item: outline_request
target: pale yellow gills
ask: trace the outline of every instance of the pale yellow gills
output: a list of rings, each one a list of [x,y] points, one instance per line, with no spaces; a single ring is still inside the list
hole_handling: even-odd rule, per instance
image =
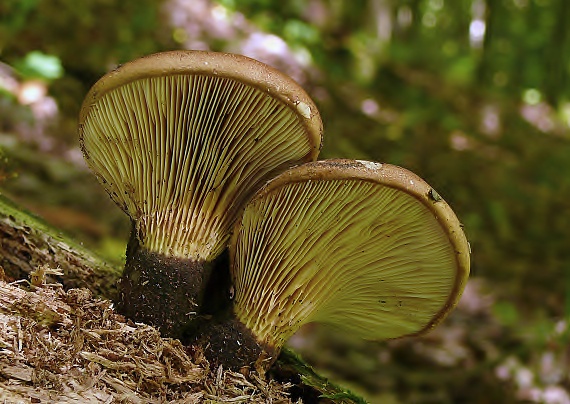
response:
[[[86,160],[112,198],[133,220],[140,244],[148,250],[171,256],[208,260],[219,254],[227,242],[229,231],[244,203],[272,176],[292,166],[316,159],[321,143],[322,124],[316,107],[300,86],[287,76],[259,62],[242,56],[210,52],[178,51],[156,54],[130,62],[105,76],[91,89],[84,102],[80,116],[80,142]]]
[[[422,333],[432,328],[444,318],[459,300],[469,274],[469,247],[459,222],[452,210],[434,190],[419,177],[402,168],[386,164],[348,160],[330,160],[306,164],[289,170],[267,184],[246,207],[242,217],[236,224],[230,245],[231,270],[235,286],[234,310],[237,316],[260,340],[278,348],[302,325],[309,322],[329,323],[370,340],[381,340]]]

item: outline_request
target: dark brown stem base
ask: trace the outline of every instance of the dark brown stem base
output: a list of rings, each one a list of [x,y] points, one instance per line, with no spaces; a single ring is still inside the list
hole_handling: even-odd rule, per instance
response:
[[[128,258],[119,287],[119,298],[117,309],[120,313],[134,321],[141,322],[157,327],[163,336],[178,338],[184,333],[185,326],[197,317],[202,298],[200,286],[208,274],[205,273],[203,263],[163,256],[159,254],[140,249],[136,255]]]
[[[119,286],[118,311],[135,322],[142,322],[157,327],[163,336],[186,340],[195,333],[204,316],[209,317],[211,311],[219,310],[228,299],[224,294],[229,294],[229,275],[226,263],[219,260],[212,262],[195,261],[190,259],[172,257],[149,251],[141,246],[133,235],[127,249],[127,258],[125,268]],[[209,293],[210,289],[219,293]],[[207,294],[208,301],[204,301]]]
[[[132,235],[127,250],[127,258],[124,271],[120,281],[117,308],[119,312],[134,321],[141,322],[157,327],[163,336],[180,339],[182,343],[200,346],[212,366],[237,370],[248,367],[263,373],[271,366],[279,354],[278,350],[259,342],[249,329],[234,316],[230,295],[231,283],[227,251],[223,253],[212,262],[207,262],[166,256],[141,247],[136,236]]]
[[[214,368],[221,365],[226,369],[239,370],[245,368],[249,368],[264,374],[274,362],[279,354],[279,350],[258,341],[251,331],[232,314],[229,314],[223,318],[213,319],[206,323],[202,324],[199,337],[194,341],[194,345],[198,345],[203,348],[204,354]]]

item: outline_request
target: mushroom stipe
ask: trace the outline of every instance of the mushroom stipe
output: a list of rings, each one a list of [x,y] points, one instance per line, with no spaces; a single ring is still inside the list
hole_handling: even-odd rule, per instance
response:
[[[87,95],[80,114],[80,143],[86,160],[112,199],[130,216],[133,226],[120,288],[118,309],[132,320],[158,326],[163,334],[201,347],[212,364],[237,369],[248,366],[263,372],[273,364],[286,340],[304,324],[312,322],[327,323],[366,339],[377,340],[426,333],[443,320],[459,301],[469,274],[469,247],[459,221],[442,197],[418,176],[402,168],[377,162],[338,159],[315,162],[321,144],[322,124],[316,106],[297,83],[276,70],[243,56],[208,52],[182,51],[152,55],[126,64],[102,78]]]
[[[226,312],[225,314],[203,324],[201,331],[190,343],[202,346],[205,355],[214,367],[222,365],[226,368],[237,370],[247,367],[253,368],[262,374],[274,363],[280,353],[280,349],[263,342],[248,328],[230,312]]]
[[[178,258],[150,251],[140,246],[136,237],[131,237],[127,250],[127,259],[121,280],[117,310],[128,318],[157,327],[163,335],[178,338],[184,341],[195,334],[196,329],[205,318],[226,310],[229,305],[229,297],[226,292],[229,288],[228,262],[227,253],[223,253],[212,262],[198,261],[188,258]]]

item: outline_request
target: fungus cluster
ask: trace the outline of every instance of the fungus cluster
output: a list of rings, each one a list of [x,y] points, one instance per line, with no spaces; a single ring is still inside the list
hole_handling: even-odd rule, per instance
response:
[[[131,218],[132,228],[117,308],[131,319],[156,325],[166,335],[202,345],[211,361],[235,368],[252,365],[263,370],[272,364],[286,340],[303,325],[310,322],[328,323],[373,341],[423,333],[437,325],[458,302],[469,273],[469,249],[458,220],[446,202],[423,180],[407,170],[387,164],[350,160],[316,160],[321,143],[322,124],[316,106],[298,84],[274,69],[243,56],[209,52],[181,51],[156,54],[130,62],[103,77],[88,93],[80,114],[80,140],[85,159],[111,197]]]
[[[293,80],[276,70],[246,57],[229,54],[202,52],[166,52],[145,57],[123,65],[100,79],[87,94],[80,113],[79,126],[80,144],[87,162],[112,199],[132,220],[132,232],[126,255],[126,266],[122,277],[118,307],[128,317],[157,326],[167,335],[180,337],[196,317],[202,314],[203,299],[209,283],[223,282],[215,267],[225,266],[224,254],[231,227],[244,203],[270,178],[289,167],[315,159],[320,149],[322,126],[316,107],[308,96]]]

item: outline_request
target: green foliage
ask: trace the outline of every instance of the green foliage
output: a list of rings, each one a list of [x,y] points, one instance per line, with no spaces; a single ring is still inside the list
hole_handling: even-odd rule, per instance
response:
[[[0,52],[2,52],[5,45],[14,39],[19,32],[24,29],[28,18],[35,8],[40,0],[6,0],[0,4],[0,38],[2,38],[0,44]]]
[[[494,313],[497,319],[503,324],[507,326],[513,326],[517,324],[520,320],[519,313],[515,305],[509,302],[505,301],[500,301],[495,304],[494,309]]]
[[[31,51],[24,58],[14,64],[15,67],[23,78],[39,78],[47,80],[53,80],[59,78],[63,75],[63,68],[60,60],[56,56],[48,55],[38,51]]]
[[[10,22],[5,26],[6,34],[1,37],[0,48],[4,55],[25,55],[30,49],[30,43],[37,50],[57,56],[61,59],[65,68],[85,70],[99,74],[108,68],[109,63],[121,63],[146,53],[154,52],[167,44],[170,37],[159,32],[159,8],[161,3],[150,0],[134,2],[112,2],[105,0],[90,0],[78,2],[71,0],[31,1],[10,0],[0,7],[2,20]]]

